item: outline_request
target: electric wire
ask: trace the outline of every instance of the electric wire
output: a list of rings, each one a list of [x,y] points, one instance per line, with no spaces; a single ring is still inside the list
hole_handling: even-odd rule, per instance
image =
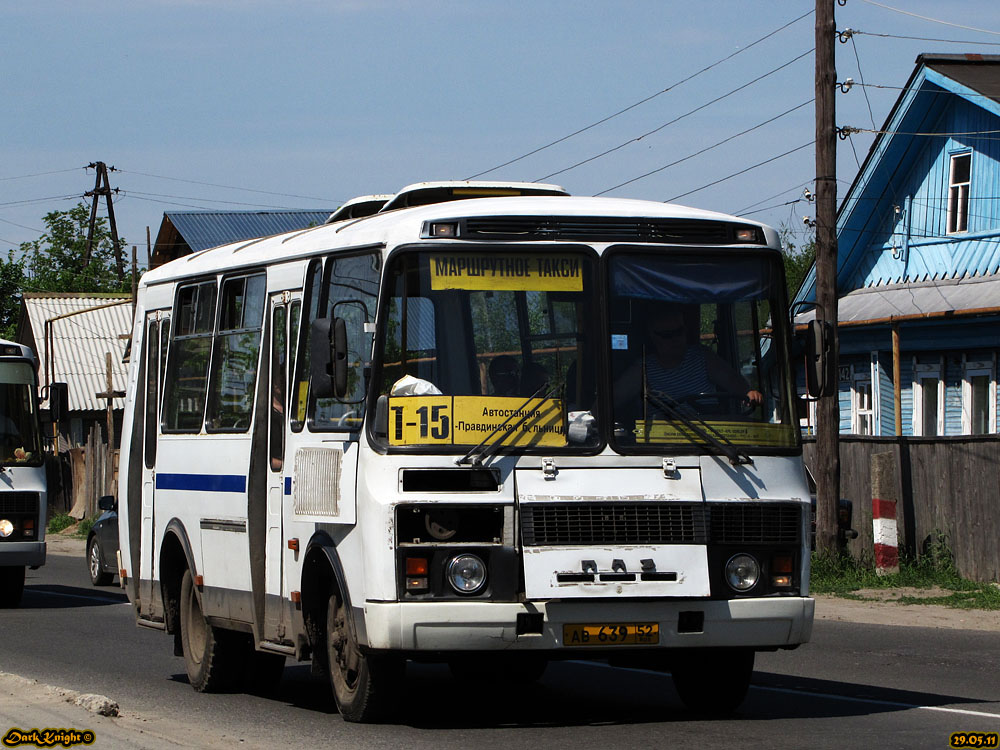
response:
[[[565,141],[615,118],[681,85],[750,49],[783,30],[814,13],[814,10],[810,10],[762,37],[690,75],[670,85],[663,89],[597,121],[519,156],[465,178],[471,180],[515,163]]]
[[[815,139],[806,143],[741,170],[696,188],[674,196],[663,201],[665,203],[669,203],[679,199],[721,183],[746,173],[815,144]]]
[[[687,155],[677,160],[594,194],[595,196],[599,196],[633,183],[707,152],[724,144],[773,122],[812,103],[815,99],[810,99],[775,116],[693,153]]]
[[[1000,45],[1000,42],[994,42],[937,38],[892,34],[888,33],[870,32],[852,29],[852,34],[905,40],[923,41],[964,45],[973,45],[996,46]]]
[[[671,120],[651,130],[595,155],[579,161],[572,165],[536,179],[532,182],[541,182],[601,158],[654,134],[679,121],[739,92],[776,73],[812,53],[814,49],[809,49],[781,65],[726,93],[678,116]]]
[[[214,183],[195,180],[165,176],[131,170],[117,169],[119,173],[136,175],[153,178],[219,188],[243,191],[277,196],[282,197],[290,197],[321,201],[340,204],[345,201],[328,198],[263,190]]]
[[[873,0],[861,0],[865,3],[905,15],[927,21],[939,24],[977,32],[996,35],[1000,36],[1000,31],[989,30],[955,23],[917,14],[912,12],[893,7]]]
[[[79,167],[77,168],[56,170],[16,176],[4,177],[0,177],[0,181],[9,181],[58,174],[78,171],[81,169],[86,169],[86,167]]]

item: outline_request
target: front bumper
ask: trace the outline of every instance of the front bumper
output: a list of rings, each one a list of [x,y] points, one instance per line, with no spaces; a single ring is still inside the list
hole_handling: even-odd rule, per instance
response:
[[[363,612],[356,612],[355,621],[360,642],[374,649],[432,652],[517,650],[572,652],[581,656],[593,650],[587,647],[568,648],[563,643],[563,624],[644,623],[657,622],[660,633],[658,648],[703,647],[745,647],[766,649],[794,646],[809,641],[816,603],[809,597],[769,597],[754,599],[716,600],[642,600],[630,601],[560,600],[524,603],[482,602],[366,602]],[[521,613],[542,613],[543,619],[542,633],[517,634],[517,616]],[[703,625],[700,632],[678,632],[681,613],[703,613]],[[622,652],[651,646],[618,646],[614,650]]]
[[[46,557],[47,546],[45,541],[13,542],[0,543],[0,566],[24,566],[35,567],[44,565]]]

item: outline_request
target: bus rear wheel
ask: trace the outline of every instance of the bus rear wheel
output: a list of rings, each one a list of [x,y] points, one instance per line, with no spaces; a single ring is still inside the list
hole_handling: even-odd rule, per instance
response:
[[[386,717],[391,709],[403,678],[405,665],[402,659],[389,656],[379,656],[361,651],[348,621],[349,613],[341,597],[333,592],[328,601],[326,621],[326,651],[331,687],[339,711],[345,721],[368,723]]]
[[[25,578],[25,566],[0,566],[0,608],[12,608],[18,606],[22,598]]]
[[[755,653],[752,649],[736,648],[719,648],[715,649],[692,649],[678,654],[673,661],[671,671],[675,687],[683,702],[689,709],[697,713],[715,716],[731,715],[742,704],[749,687],[753,671]]]
[[[180,604],[181,640],[186,669],[190,684],[197,692],[217,692],[230,687],[236,677],[237,658],[241,650],[238,635],[210,625],[203,614],[200,600],[191,572],[187,570],[182,578]]]

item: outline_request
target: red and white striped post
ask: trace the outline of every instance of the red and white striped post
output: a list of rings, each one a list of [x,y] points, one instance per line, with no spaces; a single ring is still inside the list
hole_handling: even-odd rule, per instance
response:
[[[895,477],[895,457],[893,453],[886,452],[872,455],[871,460],[873,534],[876,572],[879,576],[899,573],[898,536]]]

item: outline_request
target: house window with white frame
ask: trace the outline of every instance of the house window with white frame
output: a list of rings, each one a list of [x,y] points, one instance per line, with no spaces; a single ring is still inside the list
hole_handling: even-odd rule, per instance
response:
[[[947,219],[947,230],[948,234],[968,231],[968,222],[971,176],[971,152],[966,152],[952,155],[950,165],[949,189]]]
[[[991,360],[966,360],[962,385],[962,413],[963,433],[973,435],[993,434],[997,432],[997,402],[995,372],[995,361]]]
[[[936,436],[943,435],[945,414],[944,383],[941,364],[914,364],[913,396],[913,436]]]
[[[871,372],[855,372],[852,377],[852,425],[851,432],[860,435],[871,435],[874,431],[874,405]]]

